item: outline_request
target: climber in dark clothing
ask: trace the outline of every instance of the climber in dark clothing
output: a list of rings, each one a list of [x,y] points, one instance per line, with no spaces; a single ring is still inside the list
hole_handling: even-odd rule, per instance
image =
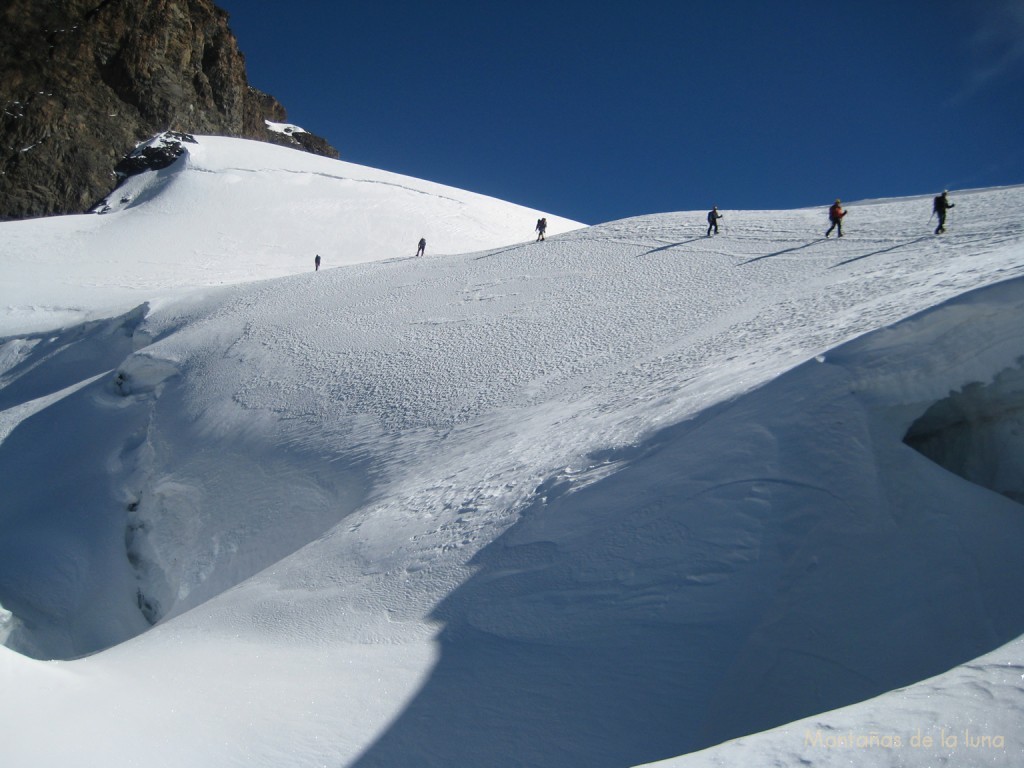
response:
[[[938,217],[938,225],[934,234],[939,234],[945,231],[944,227],[947,210],[956,206],[948,200],[948,192],[944,191],[942,194],[935,197],[933,203],[933,211]]]
[[[425,255],[426,242],[425,238],[421,238],[418,244],[418,249],[415,257],[420,257]]]
[[[723,215],[718,212],[717,206],[713,206],[712,210],[708,212],[707,217],[708,225],[707,234],[708,238],[712,235],[712,229],[717,236],[718,233],[718,219],[723,218]]]

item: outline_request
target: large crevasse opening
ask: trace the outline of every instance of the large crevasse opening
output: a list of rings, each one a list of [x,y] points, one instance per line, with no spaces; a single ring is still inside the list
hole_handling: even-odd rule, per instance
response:
[[[930,406],[910,427],[904,438],[904,442],[946,469],[970,481],[1024,504],[1024,359],[1018,366],[1001,371],[990,384],[971,383]]]

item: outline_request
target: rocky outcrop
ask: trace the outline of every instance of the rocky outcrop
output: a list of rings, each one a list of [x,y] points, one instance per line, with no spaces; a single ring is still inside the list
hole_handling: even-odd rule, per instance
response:
[[[284,123],[287,116],[280,102],[248,85],[244,58],[228,25],[228,14],[207,0],[6,0],[0,11],[0,82],[4,83],[0,117],[0,220],[85,211],[110,192],[118,181],[113,169],[138,143],[166,130],[249,138],[281,144],[337,158],[337,152],[325,141],[307,133],[271,131],[266,122]]]
[[[149,170],[157,170],[168,167],[186,152],[184,143],[197,143],[192,135],[169,131],[154,139],[139,146],[115,166],[114,170],[119,182],[128,177]]]

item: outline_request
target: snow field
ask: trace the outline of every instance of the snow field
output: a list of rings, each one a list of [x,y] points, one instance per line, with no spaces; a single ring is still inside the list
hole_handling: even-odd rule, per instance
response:
[[[1020,690],[1010,674],[1022,631],[1019,504],[945,471],[902,443],[903,434],[932,404],[974,382],[1010,381],[988,397],[994,404],[1016,402],[1022,262],[1019,188],[960,192],[943,238],[929,236],[927,198],[851,204],[843,240],[824,240],[825,210],[725,212],[721,236],[705,239],[702,213],[661,214],[576,230],[549,239],[434,258],[382,260],[199,293],[161,294],[141,321],[140,293],[111,288],[95,306],[121,306],[122,317],[56,334],[13,334],[2,346],[0,475],[6,487],[0,601],[10,614],[7,645],[43,659],[103,651],[76,661],[37,663],[0,647],[5,690],[0,720],[13,725],[1,748],[12,765],[60,765],[84,759],[115,765],[355,765],[622,766],[666,758],[813,715],[806,721],[681,758],[673,764],[837,764],[851,753],[813,743],[814,732],[982,726],[1005,741],[991,764],[1013,765],[1022,754]],[[230,200],[305,197],[320,171],[288,168],[297,190],[252,160],[244,143],[207,143],[152,200],[102,218],[213,232]],[[924,766],[964,752],[857,750],[859,764]],[[247,224],[226,224],[218,249],[271,235]],[[390,211],[410,194],[389,181],[379,205]],[[277,249],[302,238],[294,227],[277,232]],[[984,458],[1012,454],[1014,443],[997,441]],[[235,282],[225,261],[208,282]],[[376,231],[377,211],[351,225]],[[199,275],[185,259],[177,286]]]
[[[0,288],[0,333],[6,335],[46,329],[112,316],[145,302],[153,303],[204,286],[219,286],[312,271],[315,254],[322,255],[324,269],[387,258],[413,257],[420,236],[428,240],[427,256],[497,246],[530,238],[541,212],[445,186],[254,141],[198,136],[196,144],[183,144],[188,153],[168,168],[131,177],[107,199],[110,212],[5,223],[4,281]],[[549,230],[553,235],[582,225],[548,214]]]

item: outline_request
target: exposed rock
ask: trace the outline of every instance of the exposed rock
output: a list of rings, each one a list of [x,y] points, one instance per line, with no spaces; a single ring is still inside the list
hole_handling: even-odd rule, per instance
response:
[[[145,143],[121,160],[114,168],[115,173],[119,181],[146,170],[156,170],[168,167],[186,151],[181,143],[196,143],[195,138],[189,134],[185,134],[177,132],[167,132],[153,141]]]
[[[248,85],[244,58],[228,25],[228,14],[207,0],[5,0],[0,15],[0,82],[4,82],[0,119],[0,220],[85,211],[110,192],[119,180],[114,167],[141,142],[167,130],[248,138],[291,146],[331,157],[339,155],[326,141],[305,133],[289,135],[270,130],[266,122],[284,123],[287,113],[276,99]]]

